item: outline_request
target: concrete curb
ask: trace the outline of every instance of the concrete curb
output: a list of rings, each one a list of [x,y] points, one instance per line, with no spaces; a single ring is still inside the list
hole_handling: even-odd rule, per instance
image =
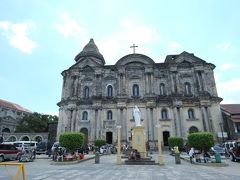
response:
[[[225,167],[230,165],[224,162],[218,163],[201,163],[195,162],[191,164],[205,166],[220,167]],[[186,161],[190,163],[190,160],[186,158],[180,156],[181,159]]]
[[[71,161],[57,162],[51,162],[50,165],[66,165],[77,164],[85,161],[90,160],[95,158],[95,156],[91,156],[93,157],[89,157],[81,160]]]

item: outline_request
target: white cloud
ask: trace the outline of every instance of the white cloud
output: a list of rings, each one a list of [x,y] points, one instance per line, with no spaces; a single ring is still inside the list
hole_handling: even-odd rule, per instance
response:
[[[214,75],[215,81],[219,81],[222,76],[222,74],[218,73],[214,73]]]
[[[170,42],[168,45],[169,47],[174,48],[181,48],[183,46],[179,43],[175,42]]]
[[[42,114],[50,115],[55,116],[53,115],[59,116],[59,112],[45,112]]]
[[[159,40],[159,36],[156,33],[155,29],[152,28],[145,25],[134,24],[131,20],[127,19],[122,20],[122,27],[121,31],[110,35],[104,38],[98,43],[99,42],[96,43],[98,46],[101,53],[103,54],[106,61],[111,64],[115,64],[118,59],[115,59],[132,52],[133,52],[131,48],[130,47],[133,43],[138,46],[136,49],[136,53],[148,54],[152,53],[150,49],[144,47],[147,43],[151,43],[151,44],[155,41]]]
[[[222,71],[227,70],[235,66],[235,64],[231,63],[227,62],[229,63],[226,63],[220,66],[220,68]]]
[[[72,19],[68,13],[64,13],[60,15],[60,17],[63,21],[63,23],[61,24],[54,24],[55,28],[62,34],[66,37],[72,37],[86,41],[86,39],[90,39],[88,38],[87,37],[87,33],[86,31],[76,20]]]
[[[225,42],[217,44],[217,48],[219,49],[226,50],[230,47],[231,43],[229,42]]]
[[[217,83],[217,89],[220,97],[221,97],[225,100],[221,103],[239,103],[240,101],[239,90],[240,92],[240,78],[235,78],[225,82],[221,82]]]
[[[13,23],[6,21],[2,21],[4,22],[0,22],[0,29],[4,30],[3,31],[3,35],[9,40],[9,44],[17,48],[23,52],[26,53],[31,54],[33,49],[37,47],[37,43],[30,39],[29,40],[28,33],[29,29],[35,28],[35,24],[34,23],[30,21],[22,23],[17,24],[13,24]]]

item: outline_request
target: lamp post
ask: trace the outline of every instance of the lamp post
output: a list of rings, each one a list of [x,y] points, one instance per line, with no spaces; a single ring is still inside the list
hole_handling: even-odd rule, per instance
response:
[[[157,130],[158,134],[158,152],[159,150],[158,159],[159,165],[163,165],[164,164],[162,152],[161,141],[162,143],[161,138],[161,131],[160,126],[161,128],[160,124],[158,124],[154,127],[156,127],[158,131]]]
[[[117,160],[116,164],[119,165],[121,164],[121,140],[120,142],[121,136],[121,126],[117,126],[117,130],[118,138],[117,136],[118,140],[117,153]]]
[[[219,124],[221,129],[222,137],[222,143],[224,143],[223,128],[223,123],[221,121]]]

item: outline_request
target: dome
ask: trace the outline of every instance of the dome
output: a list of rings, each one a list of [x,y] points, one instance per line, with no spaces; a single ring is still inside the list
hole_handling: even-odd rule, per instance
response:
[[[99,52],[99,51],[93,39],[90,39],[89,43],[85,46],[81,52],[75,57],[75,61],[78,61],[80,58],[85,57],[94,57],[100,59],[102,62],[104,66],[105,62],[103,55]]]

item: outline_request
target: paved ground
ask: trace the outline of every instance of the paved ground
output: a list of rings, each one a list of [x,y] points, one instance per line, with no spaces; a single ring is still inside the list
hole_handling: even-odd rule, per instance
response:
[[[88,179],[101,180],[105,179],[110,180],[136,180],[157,180],[161,179],[166,180],[174,180],[178,179],[183,180],[208,179],[213,180],[217,179],[222,180],[236,180],[240,179],[240,175],[239,171],[240,167],[240,163],[234,163],[229,160],[227,160],[230,166],[226,167],[211,167],[205,166],[193,165],[188,162],[184,161],[179,165],[175,164],[174,158],[166,153],[164,156],[165,166],[151,165],[148,166],[144,165],[116,165],[116,155],[110,155],[102,156],[100,160],[100,164],[95,164],[93,160],[86,161],[78,164],[66,165],[50,165],[51,160],[47,159],[37,159],[32,163],[25,163],[25,168],[27,176],[27,180],[75,180]],[[0,166],[0,179],[5,180],[9,179],[10,174],[16,173],[16,168],[10,167]],[[153,158],[157,158],[157,154],[153,154]]]

